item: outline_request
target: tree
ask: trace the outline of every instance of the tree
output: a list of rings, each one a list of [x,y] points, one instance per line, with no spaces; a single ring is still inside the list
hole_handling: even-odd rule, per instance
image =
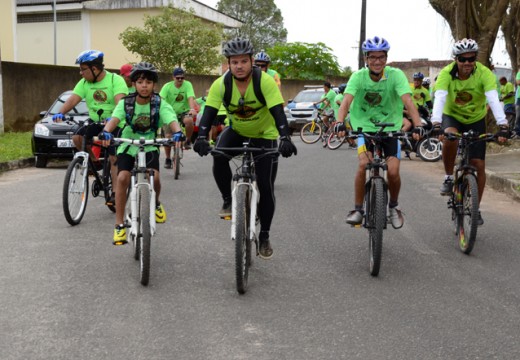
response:
[[[275,4],[273,0],[220,0],[217,4],[217,10],[236,18],[245,23],[241,28],[228,32],[229,38],[238,36],[250,39],[255,49],[259,51],[273,46],[278,43],[285,43],[287,38],[287,31],[283,25],[283,18],[280,11]]]
[[[342,72],[338,64],[336,56],[332,54],[332,49],[328,47],[322,42],[313,44],[299,42],[280,44],[266,50],[271,58],[271,66],[279,72],[283,78],[292,79],[315,80],[324,80],[331,76],[341,76]]]
[[[505,39],[506,49],[510,57],[512,69],[514,74],[518,71],[520,63],[520,51],[518,51],[519,44],[520,40],[520,0],[511,0],[509,9],[504,17],[501,25],[504,35]]]
[[[502,20],[506,13],[507,8],[511,0],[430,0],[430,4],[439,14],[445,18],[449,25],[454,39],[459,40],[463,38],[471,38],[477,41],[479,47],[478,60],[483,63],[489,65],[489,60],[497,35]]]
[[[223,31],[220,25],[203,22],[193,14],[192,9],[188,12],[170,7],[165,7],[160,15],[156,16],[144,15],[144,29],[136,27],[130,27],[120,34],[119,38],[129,51],[140,56],[142,60],[154,64],[160,71],[169,72],[176,66],[181,66],[188,72],[201,74],[212,70],[221,64],[220,48],[223,37]]]

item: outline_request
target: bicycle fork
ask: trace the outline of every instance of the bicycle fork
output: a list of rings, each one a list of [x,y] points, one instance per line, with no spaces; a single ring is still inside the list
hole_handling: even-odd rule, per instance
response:
[[[250,181],[245,181],[233,180],[232,202],[231,233],[231,237],[234,241],[233,235],[234,236],[236,229],[237,207],[236,194],[239,187],[244,186],[248,186],[251,196],[249,200],[250,201],[249,212],[250,210],[249,219],[249,240],[256,240],[256,228],[257,206],[259,199],[259,194],[257,186],[256,181],[248,182]]]

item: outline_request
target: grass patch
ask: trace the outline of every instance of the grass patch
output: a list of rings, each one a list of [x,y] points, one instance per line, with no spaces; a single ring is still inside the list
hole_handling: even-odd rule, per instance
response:
[[[1,135],[0,136],[0,162],[6,162],[26,158],[33,157],[32,150],[31,139],[32,135],[32,131],[28,132],[7,132]]]

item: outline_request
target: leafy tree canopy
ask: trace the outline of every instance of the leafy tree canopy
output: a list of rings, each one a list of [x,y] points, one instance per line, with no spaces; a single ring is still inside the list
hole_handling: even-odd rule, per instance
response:
[[[283,25],[283,17],[280,10],[278,9],[273,0],[220,0],[217,4],[217,9],[222,12],[243,22],[244,24],[240,29],[234,30],[227,33],[229,39],[238,36],[250,39],[255,49],[259,51],[273,46],[278,43],[285,43],[287,38],[287,31]]]
[[[313,80],[324,80],[331,76],[342,76],[346,75],[339,67],[336,56],[332,54],[331,49],[321,42],[316,44],[297,42],[292,43],[278,44],[266,50],[271,58],[271,66],[282,75],[282,78],[292,79]]]
[[[162,72],[169,72],[175,67],[180,66],[190,73],[202,74],[210,72],[221,64],[220,48],[224,30],[219,25],[204,22],[193,14],[193,10],[185,11],[171,7],[165,7],[160,15],[156,16],[144,15],[144,29],[136,27],[129,27],[118,36],[125,47],[131,52],[140,56],[142,60],[152,63]],[[208,51],[213,48],[216,51]]]

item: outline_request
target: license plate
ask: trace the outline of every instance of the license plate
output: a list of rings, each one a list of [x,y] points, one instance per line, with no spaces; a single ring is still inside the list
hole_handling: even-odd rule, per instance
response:
[[[298,124],[305,124],[309,121],[307,120],[296,120],[295,123]]]
[[[70,148],[74,146],[72,140],[68,139],[62,140],[64,139],[61,139],[57,140],[57,146],[60,148]]]

